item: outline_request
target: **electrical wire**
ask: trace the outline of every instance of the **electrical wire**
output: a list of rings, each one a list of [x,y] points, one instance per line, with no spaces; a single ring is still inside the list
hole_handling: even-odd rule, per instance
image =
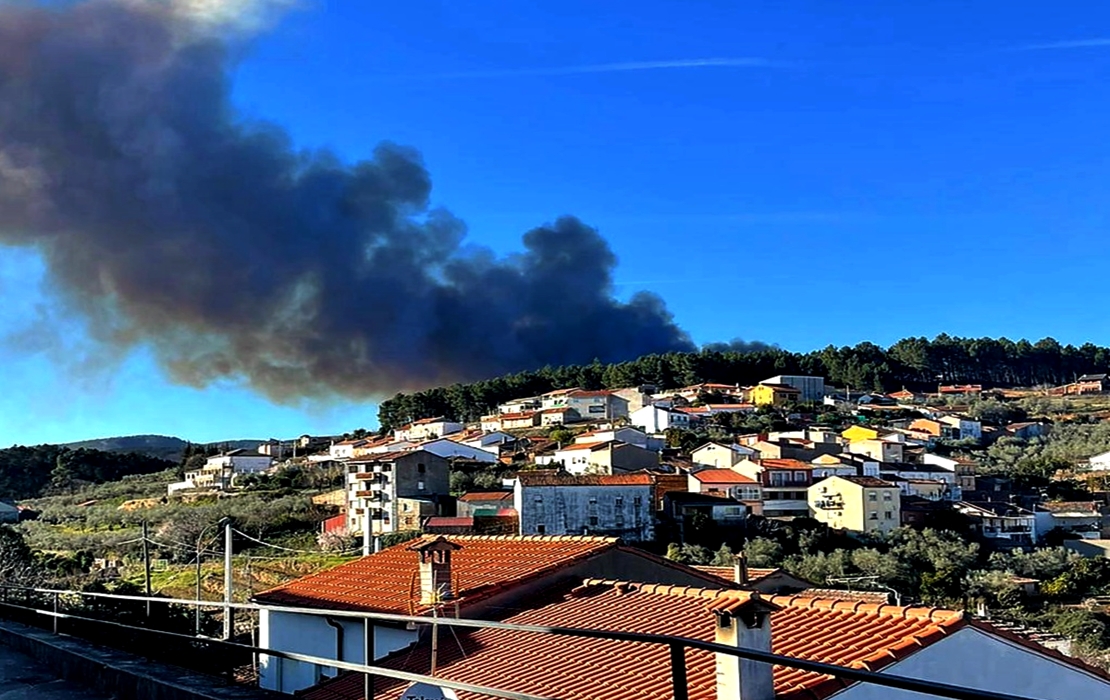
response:
[[[306,554],[323,554],[328,553],[317,550],[310,550],[296,549],[270,543],[233,528],[233,532],[245,538],[261,545],[284,551]],[[332,553],[333,554],[341,555],[346,553],[360,551],[362,547],[358,547],[350,549]]]

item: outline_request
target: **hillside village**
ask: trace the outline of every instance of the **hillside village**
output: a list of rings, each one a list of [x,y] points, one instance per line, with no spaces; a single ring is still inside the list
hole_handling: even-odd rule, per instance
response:
[[[944,656],[963,643],[961,654],[994,654],[998,644],[1011,645],[1037,677],[998,676],[984,666],[934,676],[1006,691],[1036,686],[1045,698],[1061,689],[1096,693],[1110,684],[1099,602],[1086,601],[1075,615],[1057,603],[1108,589],[1110,567],[1086,567],[1081,561],[1110,563],[1105,475],[1110,475],[1110,451],[1048,462],[1039,476],[996,466],[1001,454],[1070,429],[1058,410],[1036,418],[1016,406],[1046,399],[1061,409],[1106,406],[1110,385],[1107,375],[1086,375],[1073,384],[1030,392],[990,390],[974,384],[938,385],[936,392],[859,393],[827,385],[823,377],[779,374],[750,386],[704,383],[671,389],[647,385],[610,390],[567,388],[511,399],[473,422],[431,415],[378,432],[269,441],[192,460],[182,479],[165,485],[167,500],[234,499],[291,472],[335,473],[341,488],[316,489],[311,501],[322,510],[318,546],[360,552],[364,557],[251,595],[262,608],[256,630],[261,646],[320,658],[359,661],[361,648],[343,649],[364,634],[355,622],[339,622],[290,610],[332,608],[420,615],[454,615],[542,625],[602,624],[625,630],[619,620],[643,605],[672,621],[664,625],[645,618],[635,629],[732,642],[744,648],[812,649],[812,637],[866,630],[869,646],[857,654],[799,651],[803,659],[904,666],[904,624],[917,631],[915,646]],[[375,629],[374,657],[389,668],[502,685],[501,663],[508,649],[529,641],[485,632],[463,636],[439,653],[419,631],[387,628]],[[717,700],[827,697],[843,686],[820,674],[790,676],[788,669],[760,667],[765,676],[722,676],[718,657]],[[262,688],[323,699],[364,697],[360,674],[327,675],[325,666],[285,660],[261,664],[257,681]],[[572,665],[597,652],[557,639],[538,667],[519,680],[526,688],[580,697],[567,683]],[[736,616],[770,611],[764,622],[732,638],[701,615],[703,606],[725,606]],[[905,577],[868,574],[893,564],[868,560],[887,555],[918,571],[916,588]],[[622,669],[597,674],[633,694],[648,691],[641,678]],[[767,550],[793,541],[812,553],[784,563]],[[978,606],[965,612],[907,607],[922,600]],[[687,682],[703,696],[713,677],[696,664]],[[538,606],[526,600],[537,585],[553,592],[554,606]],[[980,547],[989,555],[991,569],[967,574]],[[400,686],[378,677],[375,693],[394,694]],[[1051,614],[1055,624],[1036,624],[1037,614]],[[963,561],[950,570],[945,558]]]
[[[319,498],[341,511],[323,523],[323,532],[357,538],[369,551],[380,536],[397,533],[587,535],[615,536],[633,542],[721,544],[743,542],[747,520],[811,518],[836,530],[864,534],[887,533],[901,526],[926,527],[960,518],[990,549],[1020,549],[1051,541],[1085,551],[1103,546],[1105,501],[1054,503],[1044,491],[1021,490],[1012,479],[982,474],[974,452],[1002,438],[1026,439],[1045,436],[1053,427],[1045,420],[993,423],[968,416],[967,404],[1006,397],[976,385],[941,385],[933,396],[907,391],[856,394],[827,387],[822,377],[780,375],[748,387],[708,383],[668,390],[646,385],[616,390],[563,389],[504,402],[478,422],[467,424],[442,416],[422,418],[383,434],[332,440],[304,436],[290,443],[266,442],[256,451],[236,450],[210,457],[205,465],[167,487],[170,495],[209,490],[231,490],[243,478],[275,469],[273,464],[297,454],[309,464],[338,466],[345,475],[344,488]],[[1053,396],[1099,394],[1110,388],[1105,375],[1090,375],[1048,393]],[[1093,476],[1110,469],[1110,454],[1095,454],[1083,465]],[[782,427],[746,433],[748,422],[764,417]],[[701,523],[712,523],[717,542],[705,542]]]
[[[1039,697],[1060,698],[1110,689],[1110,531],[1106,517],[1110,500],[1110,377],[1093,373],[1061,386],[1001,390],[974,384],[940,384],[932,391],[857,392],[810,375],[775,375],[750,385],[705,382],[674,388],[643,384],[615,389],[568,387],[500,401],[482,416],[422,416],[379,431],[218,446],[187,446],[176,470],[158,471],[166,462],[137,463],[125,478],[87,487],[52,473],[43,496],[0,510],[37,547],[47,580],[94,592],[141,593],[144,579],[154,596],[250,601],[260,608],[250,616],[203,612],[144,623],[208,638],[234,639],[318,660],[203,658],[206,673],[217,667],[265,689],[323,700],[365,698],[362,674],[336,673],[327,663],[370,661],[361,643],[371,622],[342,617],[354,613],[468,618],[544,626],[586,626],[715,641],[842,665],[924,674],[927,679],[1014,693],[1035,687]],[[506,688],[503,662],[528,639],[491,630],[463,631],[438,648],[421,625],[398,625],[374,621],[372,656],[384,668]],[[687,678],[691,696],[736,700],[831,697],[846,686],[831,676],[757,664],[744,675],[725,656],[692,656]],[[553,697],[588,698],[571,679],[600,652],[625,655],[618,643],[551,640],[512,687]],[[653,681],[624,666],[591,670],[591,679],[626,689],[629,698],[650,694]],[[1002,653],[1024,673],[953,661]],[[378,676],[373,692],[393,695],[401,686]],[[114,616],[110,609],[72,604],[74,613]],[[188,665],[189,655],[160,646],[170,663]],[[667,663],[644,649],[637,664]],[[78,466],[86,456],[47,451]],[[851,650],[841,642],[858,635],[869,642]]]

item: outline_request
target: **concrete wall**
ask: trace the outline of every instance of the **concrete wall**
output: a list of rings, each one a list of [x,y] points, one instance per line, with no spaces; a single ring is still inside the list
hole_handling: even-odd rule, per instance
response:
[[[537,486],[523,487],[518,480],[513,501],[520,518],[520,531],[522,535],[543,534],[547,535],[618,534],[627,541],[646,541],[654,538],[654,517],[652,509],[652,485],[574,486]]]
[[[259,646],[284,651],[336,659],[338,631],[327,623],[325,617],[265,610],[260,612]],[[280,692],[291,693],[318,683],[321,679],[335,675],[335,669],[269,656],[262,656],[259,665],[259,687]],[[405,648],[417,640],[417,632],[390,627],[374,626],[374,658],[378,659],[394,651]],[[343,652],[341,660],[359,663],[364,661],[364,630],[362,620],[335,617],[331,619],[343,628]]]
[[[1029,649],[972,628],[964,628],[951,636],[931,645],[900,662],[887,667],[882,672],[1044,700],[1078,700],[1110,697],[1110,682]],[[839,700],[919,700],[923,695],[869,684],[856,684],[830,697]]]

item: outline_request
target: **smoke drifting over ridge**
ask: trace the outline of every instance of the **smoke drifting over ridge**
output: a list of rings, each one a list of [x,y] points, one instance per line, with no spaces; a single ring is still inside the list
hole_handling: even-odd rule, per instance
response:
[[[255,389],[275,399],[330,395],[367,396],[551,364],[625,359],[649,352],[694,349],[659,298],[642,292],[625,304],[612,297],[611,282],[615,256],[597,232],[570,216],[524,234],[524,253],[504,258],[460,246],[465,226],[445,210],[429,210],[430,180],[417,152],[385,142],[369,160],[348,164],[327,153],[303,153],[274,125],[243,121],[229,101],[229,35],[250,24],[240,21],[266,5],[212,0],[92,0],[56,9],[0,5],[0,244],[32,246],[44,255],[51,284],[87,319],[96,338],[120,349],[148,345],[175,381],[198,385],[222,378],[243,378]]]

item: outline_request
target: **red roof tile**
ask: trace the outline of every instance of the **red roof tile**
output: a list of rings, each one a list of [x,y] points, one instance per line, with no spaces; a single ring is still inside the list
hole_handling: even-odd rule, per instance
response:
[[[533,419],[536,414],[536,411],[523,411],[525,412],[508,413],[500,414],[496,419],[503,420],[520,420]]]
[[[513,492],[499,491],[497,492],[469,492],[457,497],[457,501],[468,502],[475,502],[513,500]]]
[[[793,459],[761,459],[759,465],[765,468],[770,469],[807,470],[812,470],[813,465],[809,463]]]
[[[608,440],[606,441],[599,441],[580,443],[575,443],[564,447],[558,451],[592,450],[617,441]]]
[[[631,485],[650,485],[655,482],[651,474],[645,473],[614,474],[610,475],[600,474],[569,474],[561,473],[550,470],[535,470],[518,472],[517,478],[523,486],[608,486]]]
[[[427,519],[426,527],[473,527],[474,523],[474,517],[469,517],[434,516]]]
[[[725,566],[695,565],[693,568],[713,575],[731,582],[734,581],[735,572],[733,567]],[[748,577],[750,584],[780,571],[782,569],[774,568],[756,568],[748,567]]]
[[[407,542],[352,562],[288,583],[255,596],[256,602],[274,605],[409,614],[423,613],[428,607],[419,604],[419,596],[413,593],[418,570],[418,559],[409,548],[415,543]],[[463,606],[515,585],[534,579],[617,546],[617,538],[577,536],[449,536],[449,540],[463,547],[452,556],[452,571],[458,599]],[[436,536],[425,536],[422,540],[431,541]]]
[[[959,612],[790,596],[763,597],[751,591],[718,590],[595,580],[552,602],[506,619],[510,623],[675,635],[712,641],[714,637],[714,610],[729,610],[753,600],[771,606],[772,652],[814,661],[878,670],[942,638],[967,624]],[[539,635],[515,631],[484,629],[459,635],[458,641],[440,642],[437,674],[447,679],[571,700],[594,700],[602,688],[608,700],[631,700],[670,696],[669,651],[665,645]],[[822,700],[843,687],[843,683],[827,675],[775,666],[774,681],[777,700]],[[711,652],[686,650],[689,697],[693,700],[715,700],[715,660]],[[306,692],[306,700],[352,700],[362,698],[363,676],[351,673]],[[425,643],[380,660],[382,666],[421,673],[429,672],[430,647]],[[403,684],[379,677],[376,687],[376,697],[394,697]],[[479,696],[459,692],[460,700],[474,700]]]
[[[756,481],[744,475],[729,469],[706,469],[692,473],[693,477],[700,482],[705,483],[757,483]]]

